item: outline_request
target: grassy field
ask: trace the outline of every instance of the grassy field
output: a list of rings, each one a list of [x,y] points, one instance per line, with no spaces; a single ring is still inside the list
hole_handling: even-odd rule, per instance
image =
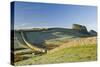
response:
[[[40,64],[49,64],[58,63],[73,62],[78,62],[89,61],[93,61],[97,60],[97,37],[86,37],[82,38],[78,38],[66,39],[67,38],[61,39],[62,38],[58,39],[53,39],[48,41],[47,40],[45,44],[54,44],[52,43],[57,44],[61,44],[60,46],[53,49],[47,51],[47,53],[43,54],[34,55],[33,56],[32,51],[28,50],[24,51],[26,50],[23,50],[19,51],[21,50],[14,52],[17,54],[16,57],[18,60],[21,58],[22,58],[21,60],[16,62],[14,63],[16,66],[21,65],[25,65]],[[24,58],[26,59],[23,59]]]
[[[52,53],[48,53],[41,56],[34,56],[31,58],[27,60],[20,61],[15,63],[15,65],[24,65],[39,64],[48,64],[49,62],[49,64],[53,63],[57,63],[70,62],[74,62],[89,61],[95,61],[97,58],[97,53],[96,48],[97,50],[96,46],[97,48],[96,44],[92,44],[94,45],[90,45],[78,46],[66,48],[56,51]]]
[[[14,63],[16,66],[21,65],[25,65],[42,64],[50,64],[57,63],[74,62],[78,62],[89,61],[93,61],[97,60],[97,39],[96,35],[90,35],[91,33],[85,31],[85,32],[73,29],[61,28],[54,28],[44,29],[40,29],[36,28],[38,29],[29,30],[25,30],[21,31],[22,30],[16,30],[14,34],[15,34],[14,39],[14,51],[11,52],[14,54]],[[41,48],[45,49],[46,51],[41,50]],[[32,49],[33,48],[35,49]]]

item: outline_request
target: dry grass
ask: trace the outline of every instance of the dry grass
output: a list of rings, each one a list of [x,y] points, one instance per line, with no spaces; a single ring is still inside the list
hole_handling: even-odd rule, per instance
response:
[[[27,60],[20,61],[15,63],[15,65],[24,65],[39,64],[46,64],[55,63],[70,62],[74,62],[89,61],[95,61],[97,58],[97,38],[95,37],[88,37],[86,38],[80,38],[72,40],[71,41],[67,43],[63,43],[63,45],[60,45],[62,46],[56,48],[49,51],[48,52],[48,53],[41,56],[39,56],[33,57]]]
[[[72,40],[66,43],[62,43],[64,44],[62,45],[57,48],[50,50],[49,53],[55,52],[55,51],[68,47],[66,48],[71,47],[80,46],[84,46],[88,45],[89,46],[98,44],[97,43],[97,37],[89,37],[85,38],[80,38]]]

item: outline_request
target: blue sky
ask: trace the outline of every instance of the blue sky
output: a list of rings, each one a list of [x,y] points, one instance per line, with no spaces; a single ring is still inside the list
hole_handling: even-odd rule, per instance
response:
[[[14,22],[15,29],[26,28],[43,28],[47,27],[45,28],[58,27],[67,28],[71,28],[72,24],[81,24],[86,26],[88,30],[91,30],[92,29],[97,31],[97,7],[95,6],[86,6],[72,5],[56,4],[37,3],[23,2],[15,2],[15,7]]]

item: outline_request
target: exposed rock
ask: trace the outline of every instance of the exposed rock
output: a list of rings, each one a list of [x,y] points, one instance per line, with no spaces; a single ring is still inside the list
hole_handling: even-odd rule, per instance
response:
[[[77,30],[82,33],[88,33],[87,28],[85,26],[77,24],[73,24],[72,29]]]

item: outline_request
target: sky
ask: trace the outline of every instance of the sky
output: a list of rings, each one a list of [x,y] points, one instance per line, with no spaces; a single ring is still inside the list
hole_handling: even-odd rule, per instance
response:
[[[97,7],[95,6],[88,6],[76,5],[60,4],[55,4],[45,3],[25,2],[15,2],[14,9],[15,9],[14,12],[15,10],[14,15],[14,29],[22,29],[26,28],[24,29],[31,28],[50,28],[54,27],[67,28],[72,28],[72,24],[78,24],[85,25],[89,31],[90,30],[92,29],[96,31],[97,31]]]

